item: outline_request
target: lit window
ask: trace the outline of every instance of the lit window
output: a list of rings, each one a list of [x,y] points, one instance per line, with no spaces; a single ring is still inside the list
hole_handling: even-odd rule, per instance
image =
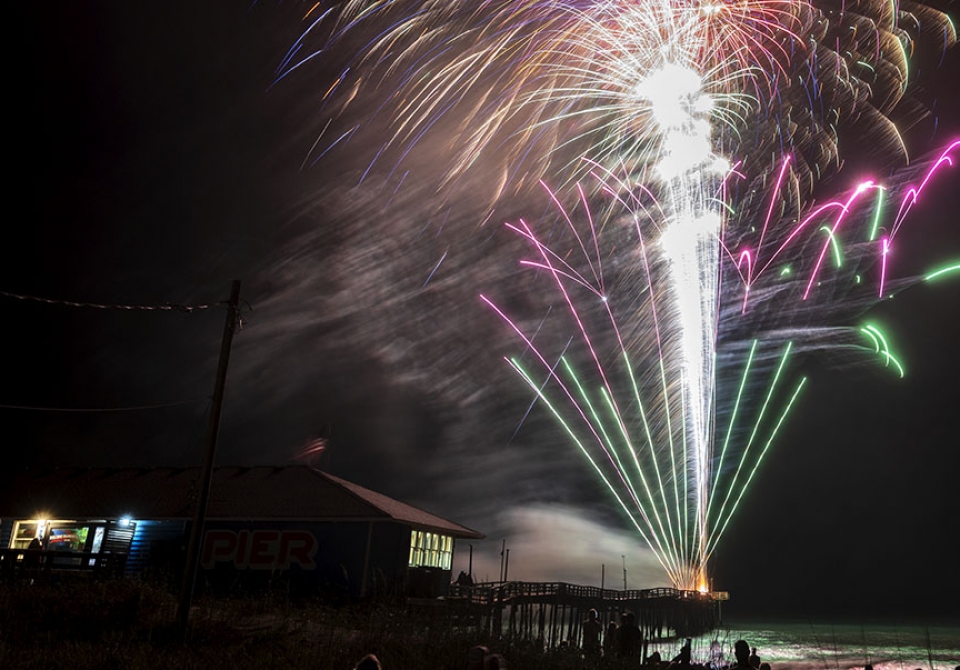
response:
[[[10,540],[10,547],[17,549],[26,549],[34,538],[38,537],[42,537],[44,530],[41,526],[42,522],[34,520],[28,521],[20,521],[16,522]]]
[[[411,532],[411,541],[409,563],[409,567],[436,567],[449,570],[452,562],[453,537],[415,530]]]
[[[27,549],[32,539],[37,538],[43,542],[45,549],[61,549],[75,551],[81,550],[86,538],[86,531],[81,529],[73,520],[52,520],[45,518],[16,521],[10,539],[10,548]]]

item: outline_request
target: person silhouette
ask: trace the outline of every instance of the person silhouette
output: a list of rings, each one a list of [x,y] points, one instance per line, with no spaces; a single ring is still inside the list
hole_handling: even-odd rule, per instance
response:
[[[373,654],[367,654],[355,665],[354,670],[382,670],[381,664],[377,656]]]
[[[43,548],[42,542],[39,537],[34,537],[27,547],[28,553],[23,556],[23,565],[26,570],[31,573],[36,572],[41,563],[41,551]]]
[[[748,669],[752,668],[749,662],[750,652],[749,644],[745,640],[741,639],[735,642],[734,651],[736,662],[735,668],[739,670]]]
[[[622,658],[629,659],[638,656],[641,645],[641,632],[636,623],[636,615],[632,612],[628,612],[623,615],[621,625],[618,632],[619,644],[619,651]]]
[[[618,627],[615,621],[610,621],[605,632],[603,642],[603,651],[604,657],[609,659],[615,657],[618,653],[619,649],[618,632]]]
[[[490,654],[485,658],[483,666],[484,670],[506,670],[508,666],[505,659],[502,655],[494,653],[496,654]]]
[[[486,658],[490,653],[489,649],[483,645],[476,645],[468,651],[466,668],[469,670],[483,670],[484,666],[484,662]]]
[[[582,648],[585,656],[597,656],[600,652],[600,641],[602,629],[602,623],[600,622],[599,615],[596,609],[591,608],[588,612],[587,616],[582,625],[583,635]]]
[[[691,667],[691,640],[688,638],[685,643],[681,648],[679,653],[671,661],[669,668],[677,669],[690,668]]]

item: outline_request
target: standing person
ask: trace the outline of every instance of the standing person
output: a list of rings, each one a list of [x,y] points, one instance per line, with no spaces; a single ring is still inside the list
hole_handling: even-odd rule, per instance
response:
[[[721,645],[719,639],[715,638],[709,645],[709,667],[716,669],[723,667],[725,667],[723,650]]]
[[[757,648],[753,647],[750,655],[748,659],[750,666],[756,669],[759,669],[761,662],[760,658],[757,653]]]
[[[24,563],[29,567],[35,567],[39,566],[40,560],[40,552],[43,548],[42,540],[38,537],[34,537],[30,542],[27,549],[30,553],[26,554],[24,558]]]
[[[619,651],[618,628],[616,621],[610,621],[606,629],[603,641],[603,657],[609,664]]]
[[[619,642],[619,649],[621,657],[629,661],[639,656],[641,644],[641,632],[636,622],[636,618],[634,612],[627,612],[623,617],[622,623],[618,632]]]
[[[29,576],[30,582],[32,584],[39,571],[41,565],[43,544],[39,537],[34,537],[28,545],[27,550],[23,557],[23,566],[25,574]]]
[[[582,625],[583,631],[583,640],[582,647],[584,656],[591,657],[599,656],[601,648],[600,644],[602,628],[598,613],[596,609],[591,608],[588,612],[585,620]]]

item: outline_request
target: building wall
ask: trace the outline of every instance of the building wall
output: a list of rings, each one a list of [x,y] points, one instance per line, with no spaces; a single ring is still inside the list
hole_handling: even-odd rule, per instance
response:
[[[406,574],[409,543],[409,528],[392,522],[298,522],[294,521],[238,522],[209,521],[206,525],[205,538],[200,557],[201,573],[212,588],[222,590],[286,583],[296,587],[319,588],[346,596],[359,597],[376,589],[402,583]]]
[[[9,547],[10,539],[14,521],[12,518],[0,519],[0,548],[5,548]]]
[[[125,571],[128,576],[165,577],[174,577],[182,573],[189,522],[181,520],[138,520],[130,549]]]
[[[410,528],[396,523],[372,523],[370,560],[366,588],[367,593],[394,589],[403,590],[408,574]]]
[[[411,528],[396,522],[226,521],[211,520],[206,523],[204,543],[199,556],[202,582],[214,590],[226,592],[237,589],[288,584],[293,588],[318,589],[355,598],[375,593],[392,592],[435,597],[444,594],[450,580],[450,573],[436,568],[409,570]],[[190,522],[183,520],[136,520],[125,570],[125,575],[176,581],[183,572]],[[3,519],[0,523],[0,547],[9,545],[14,519]]]

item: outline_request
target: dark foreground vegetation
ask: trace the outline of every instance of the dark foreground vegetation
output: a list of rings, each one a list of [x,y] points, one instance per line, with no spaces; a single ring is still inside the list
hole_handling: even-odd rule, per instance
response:
[[[332,604],[319,599],[303,599],[284,592],[269,592],[241,597],[196,598],[186,639],[181,643],[175,630],[176,599],[168,589],[136,581],[122,579],[86,582],[68,581],[53,583],[0,583],[0,669],[76,668],[175,669],[299,668],[349,670],[366,653],[376,653],[386,670],[462,670],[471,647],[481,643],[506,657],[511,668],[581,668],[581,659],[559,652],[550,653],[486,638],[473,627],[456,625],[444,612],[409,607],[401,602],[380,601],[361,604]]]

